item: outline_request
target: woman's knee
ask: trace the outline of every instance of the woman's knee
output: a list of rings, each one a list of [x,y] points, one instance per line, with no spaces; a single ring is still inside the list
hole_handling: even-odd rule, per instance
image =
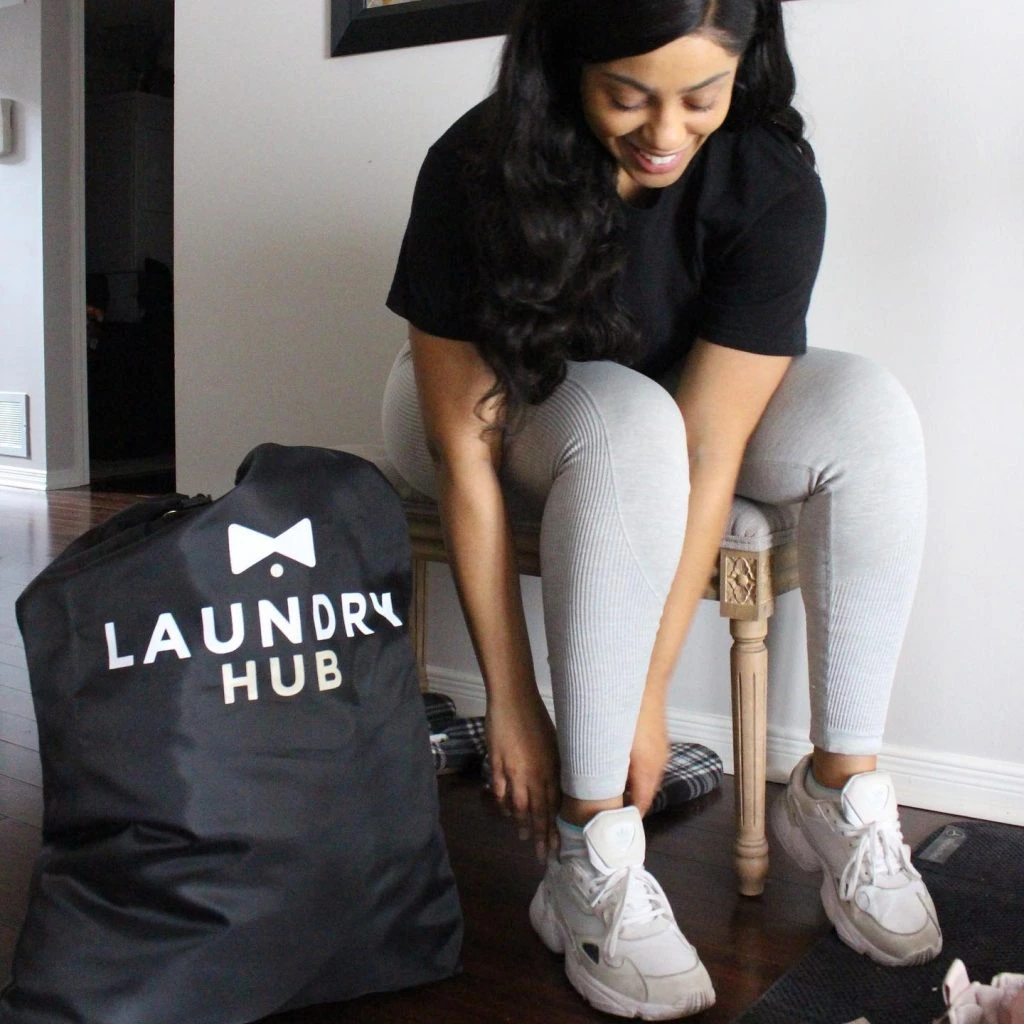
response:
[[[857,354],[824,350],[811,350],[806,358],[820,362],[831,385],[835,400],[829,404],[836,408],[849,407],[851,411],[860,411],[859,419],[867,423],[888,417],[915,436],[920,437],[920,425],[916,409],[902,382],[885,366],[869,358]]]
[[[587,439],[578,443],[576,453],[584,476],[608,481],[616,515],[637,546],[644,547],[648,535],[659,553],[666,543],[675,551],[685,525],[689,483],[685,428],[680,411],[672,396],[656,382],[621,365],[608,363],[574,364],[566,385],[579,390],[578,404],[581,409],[580,437]]]
[[[918,414],[905,388],[892,372],[877,362],[857,354],[821,349],[813,349],[795,360],[766,413],[766,419],[774,405],[788,419],[793,418],[801,424],[800,430],[833,448],[837,456],[844,458],[864,458],[877,466],[880,462],[908,463],[923,460],[923,438]]]
[[[608,362],[571,363],[565,389],[572,395],[576,425],[575,435],[579,443],[594,444],[607,449],[612,460],[632,466],[651,465],[686,480],[687,468],[686,435],[681,413],[672,396],[654,380],[624,366]]]
[[[924,447],[920,422],[915,408],[903,385],[888,369],[863,356],[814,348],[794,362],[777,395],[783,405],[783,415],[767,426],[766,444],[760,446],[756,456],[767,455],[769,466],[792,462],[807,466],[809,493],[826,489],[835,495],[844,494],[862,519],[870,513],[917,521],[923,516],[926,494]]]
[[[504,471],[517,501],[535,513],[546,506],[554,487],[560,495],[558,507],[571,501],[595,502],[612,501],[608,508],[624,523],[660,522],[663,514],[684,523],[688,490],[688,465],[683,419],[673,399],[656,382],[624,366],[608,362],[570,363],[567,378],[546,401],[528,409],[521,426],[506,439]]]

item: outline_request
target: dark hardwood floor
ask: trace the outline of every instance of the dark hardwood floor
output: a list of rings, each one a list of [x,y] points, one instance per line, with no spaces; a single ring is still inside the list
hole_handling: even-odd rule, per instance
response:
[[[345,1005],[307,1009],[274,1017],[274,1024],[400,1023],[475,1024],[482,1022],[576,1022],[616,1020],[586,1007],[564,979],[560,958],[548,953],[531,932],[525,911],[542,872],[526,845],[517,842],[508,824],[493,811],[478,780],[451,776],[439,779],[443,822],[465,912],[464,972],[457,978],[413,991],[365,998]],[[750,1004],[803,954],[829,926],[819,906],[816,882],[780,855],[774,857],[765,895],[754,900],[737,895],[731,865],[733,822],[731,778],[722,790],[682,809],[648,819],[648,865],[669,895],[684,931],[700,952],[717,988],[718,1005],[695,1019],[705,1024],[725,1024]],[[135,499],[125,495],[77,490],[47,494],[0,488],[0,986],[9,975],[11,959],[26,905],[32,864],[40,843],[42,799],[38,750],[24,651],[15,621],[14,600],[29,580],[74,537]],[[904,833],[912,845],[952,817],[904,808]]]

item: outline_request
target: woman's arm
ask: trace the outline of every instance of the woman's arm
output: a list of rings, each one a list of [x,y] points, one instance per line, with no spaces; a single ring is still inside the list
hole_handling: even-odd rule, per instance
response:
[[[488,429],[499,422],[500,406],[496,399],[480,402],[494,384],[494,376],[472,344],[428,335],[410,326],[410,339],[417,387],[428,443],[434,463],[440,512],[452,571],[487,692],[487,731],[495,797],[518,821],[523,839],[532,832],[542,856],[551,835],[559,798],[557,747],[553,727],[537,690],[507,512],[499,481],[502,435],[500,429]]]
[[[630,764],[629,787],[631,801],[645,814],[660,783],[668,746],[665,718],[666,694],[676,662],[719,550],[746,444],[791,362],[789,357],[758,355],[698,340],[686,361],[676,395],[686,428],[690,478],[688,516],[681,557],[664,609],[652,655]]]

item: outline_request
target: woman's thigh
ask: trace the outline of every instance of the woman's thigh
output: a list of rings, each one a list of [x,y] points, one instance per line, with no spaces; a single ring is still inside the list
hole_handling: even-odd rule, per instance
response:
[[[433,464],[428,447],[417,392],[410,345],[406,343],[396,357],[386,383],[381,412],[383,439],[388,458],[406,482],[423,493],[436,498],[436,491]]]

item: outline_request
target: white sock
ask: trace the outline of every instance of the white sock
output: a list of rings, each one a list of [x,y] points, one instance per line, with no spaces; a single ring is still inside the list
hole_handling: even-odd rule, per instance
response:
[[[565,821],[559,814],[556,819],[560,840],[559,857],[563,859],[570,857],[587,857],[586,841],[582,827]]]
[[[826,799],[838,803],[841,798],[841,789],[828,787],[819,782],[814,775],[812,766],[809,765],[806,772],[805,779],[805,787],[808,793],[816,799]]]

